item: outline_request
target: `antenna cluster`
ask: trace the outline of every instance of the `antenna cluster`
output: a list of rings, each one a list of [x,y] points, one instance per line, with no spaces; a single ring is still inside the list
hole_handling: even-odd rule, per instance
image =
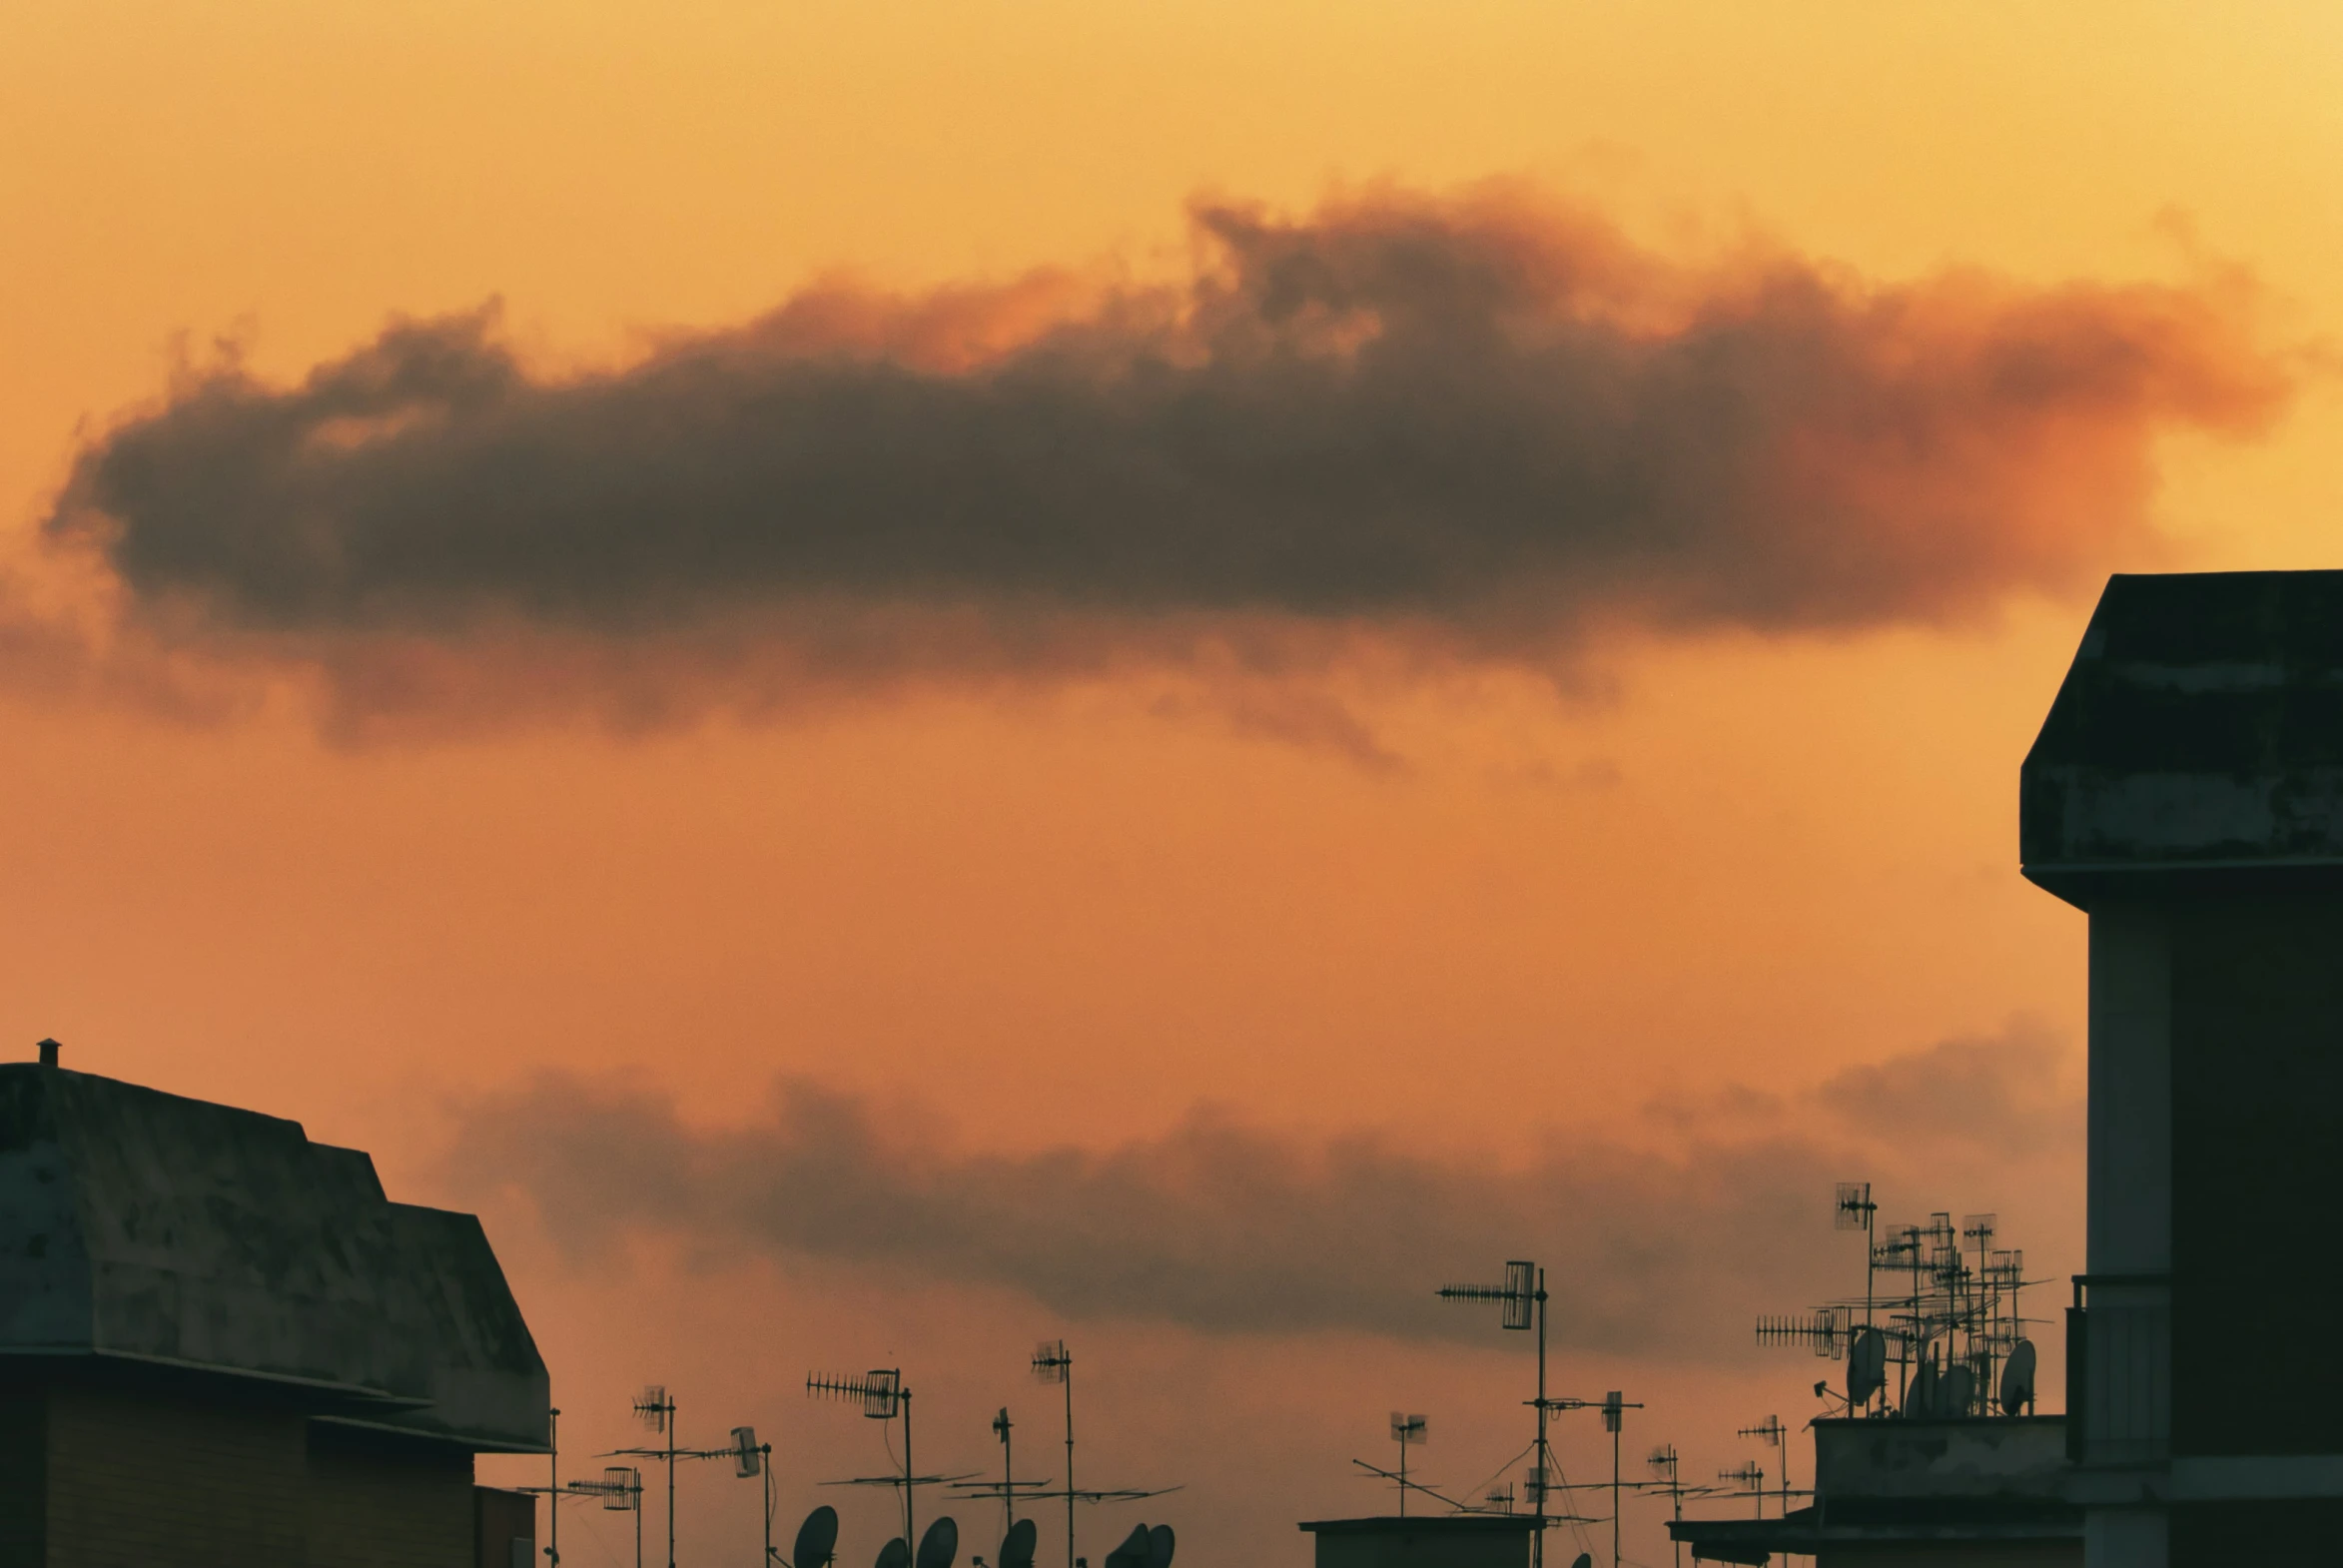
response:
[[[2036,1357],[2018,1304],[2025,1280],[2022,1250],[1996,1248],[1997,1215],[1972,1212],[1955,1225],[1949,1210],[1933,1213],[1925,1223],[1880,1224],[1870,1182],[1840,1182],[1835,1193],[1834,1227],[1864,1233],[1866,1246],[1864,1298],[1832,1302],[1804,1314],[1763,1316],[1755,1324],[1759,1344],[1807,1346],[1814,1354],[1847,1362],[1843,1388],[1850,1412],[1935,1418],[2024,1414],[2033,1411]]]

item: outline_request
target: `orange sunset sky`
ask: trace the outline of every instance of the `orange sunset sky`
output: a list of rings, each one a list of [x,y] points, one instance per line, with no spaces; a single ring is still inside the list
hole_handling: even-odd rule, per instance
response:
[[[1039,1336],[1076,1346],[1085,1482],[1185,1485],[1085,1524],[1094,1561],[1138,1518],[1172,1520],[1188,1561],[1301,1564],[1295,1521],[1382,1506],[1348,1459],[1385,1460],[1384,1411],[1428,1412],[1432,1480],[1474,1487],[1526,1439],[1525,1359],[1493,1323],[1427,1302],[1431,1286],[1533,1254],[1555,1275],[1559,1387],[1643,1399],[1626,1452],[1673,1440],[1697,1478],[1753,1455],[1736,1427],[1812,1415],[1821,1362],[1749,1345],[1748,1320],[1862,1286],[1828,1211],[1833,1177],[1872,1177],[1890,1217],[1990,1209],[2044,1280],[2078,1267],[2083,920],[2015,874],[2015,771],[2107,571],[2334,565],[2343,458],[2333,346],[2343,329],[2343,16],[2329,6],[1368,3],[916,3],[0,0],[0,701],[12,746],[0,783],[0,1017],[79,1068],[273,1112],[375,1154],[393,1194],[480,1210],[538,1335],[577,1455],[626,1442],[632,1389],[668,1382],[690,1442],[751,1421],[776,1444],[784,1516],[844,1496],[843,1562],[878,1549],[885,1501],[814,1484],[886,1468],[874,1426],[801,1395],[807,1369],[904,1365],[936,1465],[988,1469],[1004,1402],[1039,1473],[1057,1474],[1049,1399],[1021,1370]],[[713,1465],[682,1480],[685,1561],[753,1550],[753,1492]],[[571,1563],[620,1561],[614,1516],[564,1514]],[[1571,1480],[1609,1475],[1592,1418],[1559,1433]],[[1627,1559],[1663,1560],[1658,1503],[1630,1501]]]

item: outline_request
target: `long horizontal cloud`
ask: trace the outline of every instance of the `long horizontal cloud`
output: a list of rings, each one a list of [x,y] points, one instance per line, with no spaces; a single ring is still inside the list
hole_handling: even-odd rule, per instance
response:
[[[1592,1349],[1710,1354],[1745,1345],[1753,1311],[1802,1307],[1851,1266],[1828,1212],[1833,1179],[1863,1174],[1928,1184],[1927,1198],[1990,1166],[2049,1154],[2056,1171],[2078,1145],[2079,1108],[2038,1031],[1955,1043],[1843,1075],[1794,1105],[1743,1095],[1677,1110],[1674,1157],[1596,1139],[1557,1140],[1527,1169],[1420,1154],[1379,1135],[1309,1145],[1211,1116],[1108,1152],[943,1155],[891,1139],[865,1103],[800,1082],[781,1085],[766,1123],[736,1132],[693,1131],[640,1095],[553,1076],[466,1109],[447,1174],[468,1201],[517,1188],[558,1241],[583,1260],[636,1232],[664,1236],[708,1256],[827,1260],[1022,1291],[1067,1317],[1165,1320],[1211,1332],[1290,1332],[1344,1328],[1414,1337],[1483,1338],[1488,1322],[1433,1298],[1436,1283],[1488,1276],[1503,1258],[1530,1254],[1547,1262],[1561,1340]]]
[[[2013,590],[2063,590],[2152,547],[2153,443],[2167,429],[2253,433],[2282,411],[2289,378],[2256,340],[2240,285],[2028,287],[1964,273],[1882,287],[1778,248],[1693,266],[1636,246],[1598,215],[1492,189],[1444,199],[1378,190],[1287,219],[1233,204],[1197,208],[1198,270],[1176,287],[1098,287],[1058,274],[910,299],[819,287],[747,326],[673,342],[623,370],[532,375],[485,314],[403,323],[290,386],[267,385],[233,364],[196,372],[84,449],[46,525],[49,538],[97,551],[153,625],[303,648],[353,682],[431,681],[429,649],[481,661],[530,636],[564,642],[551,683],[626,679],[587,648],[697,637],[714,663],[769,657],[790,671],[927,673],[1172,654],[1228,625],[1405,632],[1484,655],[1546,656],[1614,617],[1662,627],[1843,628],[1968,616]],[[406,648],[409,664],[386,676],[332,650],[368,636]]]

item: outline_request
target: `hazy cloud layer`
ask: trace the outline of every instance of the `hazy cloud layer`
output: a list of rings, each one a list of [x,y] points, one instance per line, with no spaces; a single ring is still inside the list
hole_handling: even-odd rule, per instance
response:
[[[1607,619],[1665,627],[1843,628],[1971,616],[2011,591],[2071,589],[2149,549],[2154,439],[2175,428],[2251,434],[2282,411],[2288,378],[2254,337],[2243,285],[2028,287],[1963,273],[1881,287],[1779,248],[1689,265],[1635,246],[1598,215],[1499,190],[1443,199],[1379,190],[1288,219],[1230,204],[1197,208],[1198,270],[1178,287],[1100,286],[1057,273],[913,298],[819,287],[740,328],[675,341],[620,371],[535,375],[499,336],[493,314],[401,323],[289,387],[264,384],[233,363],[199,370],[86,447],[46,525],[49,539],[99,552],[142,620],[178,639],[237,638],[312,659],[361,706],[454,689],[466,674],[525,666],[546,691],[659,684],[646,645],[695,677],[850,678],[1083,668],[1240,644],[1239,664],[1325,656],[1326,637],[1400,635],[1470,656],[1549,658]]]
[[[1740,1091],[1666,1108],[1669,1156],[1600,1138],[1559,1137],[1527,1168],[1423,1155],[1382,1134],[1309,1145],[1207,1112],[1166,1135],[1097,1154],[1064,1148],[1029,1155],[941,1154],[890,1138],[867,1103],[799,1081],[779,1085],[768,1119],[743,1131],[692,1131],[662,1102],[556,1075],[466,1108],[447,1175],[468,1201],[517,1188],[561,1245],[584,1263],[621,1253],[628,1236],[659,1235],[711,1259],[826,1260],[1026,1292],[1065,1317],[1161,1320],[1215,1333],[1352,1329],[1411,1336],[1485,1340],[1488,1322],[1429,1294],[1440,1281],[1486,1277],[1507,1256],[1547,1261],[1560,1342],[1599,1350],[1715,1354],[1745,1347],[1752,1312],[1800,1308],[1861,1265],[1830,1225],[1833,1181],[1876,1176],[1883,1194],[1959,1207],[1980,1171],[2022,1160],[2075,1179],[2081,1115],[2057,1050],[2039,1031],[2020,1027],[1992,1040],[1956,1042],[1840,1075],[1796,1103]]]

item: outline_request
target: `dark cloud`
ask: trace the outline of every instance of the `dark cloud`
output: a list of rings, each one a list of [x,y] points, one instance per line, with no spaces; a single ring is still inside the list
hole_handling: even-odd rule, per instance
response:
[[[1013,674],[1188,658],[1206,642],[1257,668],[1356,634],[1411,637],[1470,655],[1550,659],[1606,619],[1669,627],[1848,628],[1975,615],[2012,590],[2063,590],[2149,548],[2154,440],[2166,429],[2254,432],[2283,408],[2288,379],[2250,332],[2248,290],[2224,285],[2033,288],[1962,274],[1880,288],[1779,249],[1689,266],[1636,247],[1598,216],[1495,190],[1442,200],[1383,190],[1288,219],[1218,204],[1194,214],[1205,264],[1180,287],[1092,287],[1067,274],[907,299],[822,287],[739,329],[685,338],[607,374],[534,375],[482,315],[405,323],[283,388],[229,364],[188,372],[160,404],[116,425],[81,453],[46,532],[101,554],[148,625],[312,658],[361,707],[448,691],[461,671],[527,663],[547,690],[635,685],[654,708],[667,678],[856,679],[988,670]]]
[[[1793,1102],[1739,1093],[1676,1108],[1663,1153],[1608,1137],[1558,1137],[1527,1167],[1421,1153],[1384,1134],[1307,1144],[1203,1113],[1164,1136],[1097,1153],[1061,1147],[1029,1155],[946,1153],[891,1137],[866,1103],[803,1082],[780,1085],[765,1121],[733,1132],[688,1129],[664,1102],[555,1075],[465,1108],[447,1175],[467,1201],[517,1188],[566,1250],[586,1261],[643,1234],[661,1235],[711,1259],[824,1260],[1026,1292],[1066,1318],[1164,1320],[1210,1332],[1372,1331],[1411,1337],[1482,1338],[1489,1324],[1433,1298],[1435,1283],[1486,1276],[1503,1257],[1532,1255],[1548,1262],[1561,1342],[1598,1350],[1716,1354],[1745,1345],[1753,1310],[1801,1306],[1850,1265],[1829,1218],[1835,1179],[1876,1175],[1928,1199],[1989,1168],[2079,1148],[2079,1103],[2059,1079],[2060,1054],[2038,1035],[2020,1030],[1995,1041],[1958,1043],[1849,1072]],[[2064,1135],[2047,1148],[2002,1120],[1973,1117],[1983,1098]],[[1923,1161],[1910,1158],[1907,1128],[1938,1127]]]

